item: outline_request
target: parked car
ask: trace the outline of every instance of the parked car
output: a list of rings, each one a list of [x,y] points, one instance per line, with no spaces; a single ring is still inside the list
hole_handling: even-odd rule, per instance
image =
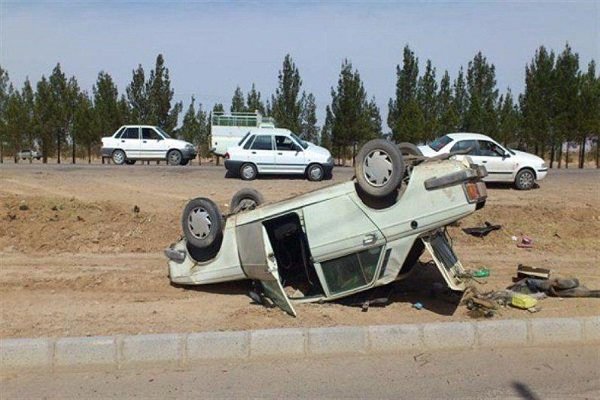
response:
[[[233,196],[229,214],[223,217],[217,204],[204,197],[192,199],[184,209],[182,217],[183,238],[164,251],[168,259],[170,281],[177,284],[198,285],[245,279],[261,282],[261,300],[266,297],[291,315],[296,315],[293,303],[334,300],[407,277],[426,248],[451,290],[462,291],[466,286],[465,270],[452,249],[444,228],[484,206],[487,195],[485,184],[480,180],[486,175],[485,168],[472,164],[468,158],[461,160],[428,160],[423,157],[406,158],[412,164],[407,168],[401,151],[395,144],[383,139],[376,139],[366,143],[358,153],[354,179],[265,206],[261,194],[252,189],[242,189]]]
[[[103,157],[111,158],[115,164],[119,165],[124,164],[132,165],[138,160],[165,160],[171,165],[186,165],[190,160],[195,158],[197,154],[195,146],[188,142],[181,140],[171,138],[164,130],[157,126],[141,125],[126,125],[121,127],[111,136],[102,138],[102,147],[101,152]]]
[[[482,134],[472,133],[451,133],[437,139],[428,145],[419,147],[423,155],[429,157],[452,152],[464,152],[464,154],[454,156],[460,159],[468,155],[475,164],[484,165],[488,173],[485,182],[513,182],[517,189],[526,190],[533,188],[535,182],[544,179],[548,171],[548,167],[542,158],[532,154],[507,148],[501,145],[491,138]]]
[[[17,158],[24,160],[27,159],[34,159],[39,160],[42,158],[42,154],[36,150],[24,149],[17,153]]]
[[[253,129],[248,131],[237,146],[229,147],[225,156],[225,166],[228,171],[244,180],[254,180],[258,174],[266,173],[271,174],[294,174],[305,175],[310,181],[319,181],[331,174],[334,164],[330,152],[324,148],[303,140],[287,129],[269,128],[271,129]]]

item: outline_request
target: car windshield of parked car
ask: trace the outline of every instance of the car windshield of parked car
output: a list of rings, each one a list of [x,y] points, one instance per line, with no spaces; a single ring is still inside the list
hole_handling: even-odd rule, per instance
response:
[[[438,138],[429,144],[429,147],[433,149],[434,151],[438,151],[440,150],[452,141],[453,139],[446,135],[439,138]]]
[[[468,154],[473,155],[479,155],[477,152],[477,142],[474,140],[461,140],[454,144],[451,149],[450,152],[464,151],[468,149],[472,149],[468,152]]]
[[[301,145],[303,149],[306,149],[308,146],[307,142],[306,142],[301,139],[296,135],[293,133],[292,132],[290,136]]]
[[[238,147],[239,145],[240,147],[245,140],[250,134],[250,132],[247,132],[243,137],[238,143]]]
[[[329,291],[333,294],[341,293],[367,285],[373,281],[380,256],[381,251],[381,247],[377,247],[348,255],[336,259],[321,263],[322,269]]]
[[[158,127],[156,127],[156,128],[165,139],[167,139],[171,138],[170,135],[165,132],[162,128]]]
[[[251,147],[252,150],[272,150],[272,136],[270,135],[257,135]]]

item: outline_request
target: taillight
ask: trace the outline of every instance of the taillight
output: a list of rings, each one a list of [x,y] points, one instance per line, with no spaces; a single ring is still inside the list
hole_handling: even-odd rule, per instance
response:
[[[224,156],[225,159],[229,159],[230,157],[229,153],[226,152]]]
[[[487,192],[486,187],[484,182],[480,181],[476,182],[469,182],[464,184],[465,192],[469,203],[479,202],[487,198]]]

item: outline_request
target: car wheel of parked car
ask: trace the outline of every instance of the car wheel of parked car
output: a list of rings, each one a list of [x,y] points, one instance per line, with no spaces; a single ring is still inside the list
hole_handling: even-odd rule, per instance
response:
[[[169,165],[175,166],[180,165],[183,158],[182,153],[178,150],[172,150],[168,152],[167,157],[167,161]]]
[[[203,249],[208,248],[222,239],[223,219],[218,207],[212,200],[205,198],[196,198],[189,201],[183,212],[182,219],[182,228],[188,243],[194,247]]]
[[[120,165],[124,164],[126,160],[126,156],[124,151],[120,150],[115,150],[112,154],[112,159],[115,164]]]
[[[234,194],[231,201],[230,206],[230,212],[235,213],[243,211],[252,210],[264,203],[264,198],[262,194],[258,191],[254,189],[250,188],[243,188]]]
[[[126,161],[125,159],[125,164],[128,165],[134,165],[136,162],[136,160],[131,160],[127,159]]]
[[[308,180],[313,181],[321,181],[324,177],[324,171],[323,167],[319,164],[311,164],[307,169],[306,173]]]
[[[411,143],[407,142],[402,142],[397,145],[397,146],[403,156],[417,156],[419,157],[424,156],[423,155],[420,149],[415,145]]]
[[[405,166],[402,154],[395,144],[384,139],[374,139],[364,144],[358,152],[355,170],[356,179],[361,189],[368,194],[375,197],[384,197],[392,193],[400,184],[405,170]]]
[[[534,186],[535,182],[535,175],[533,171],[529,169],[523,169],[517,173],[515,180],[515,185],[517,189],[522,190],[530,190]]]
[[[179,164],[183,166],[188,165],[188,164],[190,160],[188,159],[182,159],[181,163]]]
[[[251,163],[244,163],[240,168],[240,175],[241,179],[246,180],[253,180],[256,178],[257,174],[257,169],[255,165]]]

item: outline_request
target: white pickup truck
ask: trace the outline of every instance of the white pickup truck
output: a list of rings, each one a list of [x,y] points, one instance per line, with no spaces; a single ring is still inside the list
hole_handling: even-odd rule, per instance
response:
[[[197,151],[194,145],[188,142],[172,138],[162,129],[158,126],[140,125],[124,125],[117,130],[111,137],[102,137],[102,157],[111,158],[115,164],[119,165],[124,164],[132,165],[138,160],[165,160],[171,165],[186,165],[192,159],[196,157]]]

